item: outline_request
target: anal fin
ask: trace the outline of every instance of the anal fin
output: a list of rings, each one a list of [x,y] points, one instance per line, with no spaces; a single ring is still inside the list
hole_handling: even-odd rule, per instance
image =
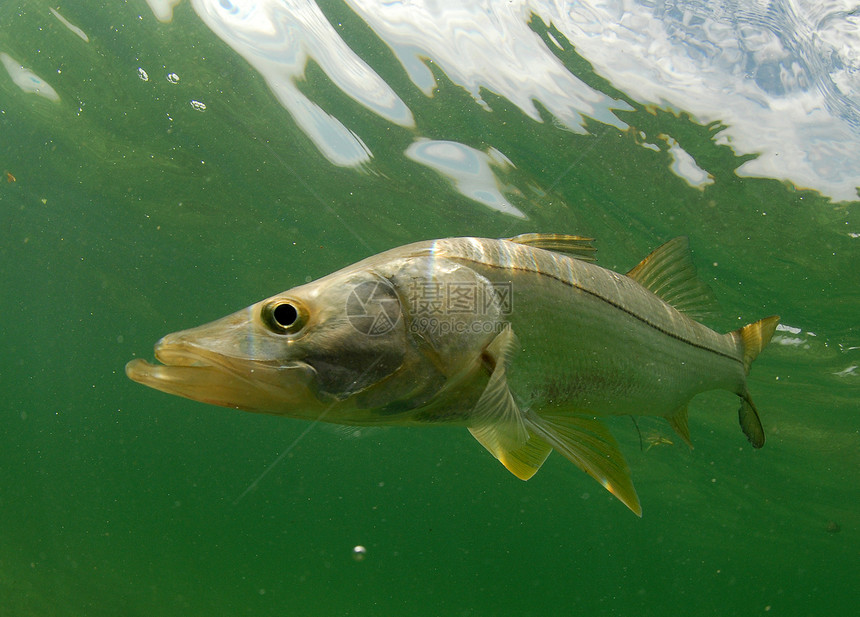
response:
[[[593,417],[575,415],[567,416],[554,416],[529,414],[526,419],[528,430],[541,438],[585,472],[596,480],[638,516],[642,515],[641,505],[630,476],[630,470],[614,438],[602,422]]]

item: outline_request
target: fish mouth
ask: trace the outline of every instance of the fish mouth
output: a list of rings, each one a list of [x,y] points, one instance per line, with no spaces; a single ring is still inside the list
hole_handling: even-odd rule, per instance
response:
[[[181,342],[169,342],[162,340],[155,346],[155,356],[158,363],[151,363],[144,359],[138,358],[126,363],[125,374],[134,381],[163,392],[210,404],[244,410],[277,414],[294,413],[297,407],[312,407],[319,401],[313,394],[311,386],[315,375],[313,368],[302,362],[277,363],[229,357]]]

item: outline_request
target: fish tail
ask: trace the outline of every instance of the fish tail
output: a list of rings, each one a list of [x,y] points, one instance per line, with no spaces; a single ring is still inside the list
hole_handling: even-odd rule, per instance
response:
[[[751,364],[771,339],[780,320],[779,316],[771,316],[747,325],[735,331],[735,333],[740,339],[743,352],[743,361],[745,372],[748,375]]]
[[[741,402],[741,406],[738,411],[738,417],[740,425],[749,442],[756,448],[762,448],[765,442],[765,437],[763,428],[760,418],[747,390],[740,394]]]
[[[733,332],[740,340],[743,353],[743,362],[745,374],[749,373],[751,364],[771,339],[779,322],[779,316],[771,316],[745,326]],[[743,389],[737,393],[741,400],[741,406],[738,412],[739,422],[743,431],[752,445],[756,448],[761,448],[765,441],[764,431],[758,413],[744,383]]]

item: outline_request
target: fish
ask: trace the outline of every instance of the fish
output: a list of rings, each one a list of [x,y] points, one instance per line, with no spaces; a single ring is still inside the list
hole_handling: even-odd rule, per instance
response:
[[[751,364],[770,340],[780,319],[774,315],[722,335],[695,319],[713,308],[714,296],[697,276],[686,236],[669,240],[624,275],[596,264],[592,238],[565,234],[530,233],[503,239],[464,237],[415,242],[374,255],[312,282],[287,290],[211,323],[169,334],[155,344],[155,363],[136,357],[125,366],[128,378],[152,388],[205,403],[254,412],[352,426],[396,425],[407,426],[453,425],[463,427],[519,480],[530,480],[554,449],[589,475],[640,517],[643,511],[627,463],[605,421],[610,416],[661,416],[689,446],[688,404],[697,393],[722,388],[739,396],[739,425],[754,448],[764,446],[764,429],[746,383]]]

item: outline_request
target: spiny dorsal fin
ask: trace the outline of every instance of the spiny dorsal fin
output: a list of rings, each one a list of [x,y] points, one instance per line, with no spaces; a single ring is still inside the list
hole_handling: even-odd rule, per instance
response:
[[[617,443],[605,425],[594,417],[580,416],[553,416],[531,413],[525,418],[529,432],[539,436],[577,466],[595,479],[637,515],[641,517],[642,511],[641,506],[630,476],[630,471]]]
[[[716,302],[710,288],[696,276],[696,269],[691,258],[688,239],[682,236],[669,241],[653,251],[626,275],[633,279],[679,311],[698,317],[713,313],[716,308]]]
[[[596,249],[591,245],[593,238],[562,234],[525,233],[506,240],[519,244],[556,252],[564,253],[583,261],[595,261],[594,253]]]

